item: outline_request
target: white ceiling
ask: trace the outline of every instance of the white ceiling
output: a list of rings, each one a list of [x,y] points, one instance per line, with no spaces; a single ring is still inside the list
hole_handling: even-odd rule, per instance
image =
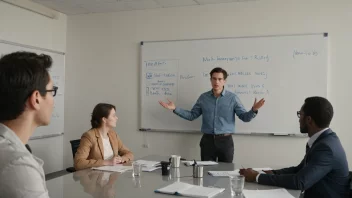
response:
[[[148,9],[152,9],[172,7],[185,6],[194,6],[208,4],[230,3],[233,2],[256,1],[257,0],[31,0],[34,2],[38,3],[47,7],[68,15],[86,14],[91,13],[116,12],[121,11],[139,10]]]

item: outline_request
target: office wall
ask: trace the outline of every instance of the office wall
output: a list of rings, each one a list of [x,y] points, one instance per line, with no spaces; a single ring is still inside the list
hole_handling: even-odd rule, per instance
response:
[[[52,19],[2,2],[0,2],[0,39],[23,44],[28,45],[65,52],[66,48],[66,26],[67,20],[66,15],[60,14],[58,19]],[[63,169],[63,136],[51,138],[34,140],[29,141],[29,142],[34,154],[44,160],[44,168],[45,174]]]
[[[119,118],[116,130],[126,145],[139,157],[151,154],[158,154],[162,155],[179,154],[189,159],[200,158],[199,142],[201,134],[185,134],[181,133],[153,132],[143,133],[138,131],[139,115],[139,93],[140,73],[139,66],[139,41],[207,38],[311,33],[329,32],[330,64],[328,82],[328,97],[334,106],[336,114],[333,120],[332,127],[338,134],[346,150],[349,161],[352,161],[352,149],[350,128],[349,124],[352,107],[350,103],[351,93],[348,88],[350,82],[351,65],[350,53],[352,29],[351,23],[352,19],[352,5],[349,0],[332,1],[328,0],[298,0],[294,1],[284,0],[263,0],[257,1],[212,5],[183,7],[163,9],[72,16],[68,16],[67,39],[67,49],[65,110],[64,165],[68,166],[72,164],[72,156],[68,141],[80,137],[82,133],[89,129],[90,114],[95,104],[99,102],[109,102],[116,105]],[[234,139],[235,145],[235,162],[247,166],[268,166],[277,167],[298,164],[304,154],[307,138],[251,136],[245,136],[235,135]],[[299,79],[314,84],[314,73],[311,79]],[[150,148],[143,148],[142,144],[148,144]],[[299,125],[297,118],[297,130]]]

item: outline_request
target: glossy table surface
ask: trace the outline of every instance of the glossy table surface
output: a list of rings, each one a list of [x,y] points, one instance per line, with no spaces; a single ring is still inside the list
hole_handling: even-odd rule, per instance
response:
[[[235,167],[235,164],[231,163],[219,163],[218,165],[212,166],[205,166],[204,171],[203,178],[193,178],[192,176],[193,168],[181,164],[180,168],[170,168],[170,176],[161,176],[161,169],[158,169],[152,172],[143,172],[140,177],[132,177],[132,171],[128,171],[123,173],[107,172],[99,171],[90,169],[78,171],[71,174],[69,174],[47,181],[47,187],[51,198],[65,198],[72,197],[76,198],[87,197],[100,197],[133,198],[137,197],[150,198],[174,197],[171,195],[167,195],[153,192],[154,190],[163,187],[176,181],[180,181],[196,185],[201,185],[209,187],[216,187],[227,188],[224,192],[214,197],[219,198],[231,197],[229,178],[225,177],[214,177],[208,174],[208,170],[229,171],[242,167]],[[274,189],[278,187],[260,185],[255,183],[245,183],[245,189],[255,190],[256,189],[262,190],[269,189]],[[168,161],[169,157],[155,156],[148,156],[141,159],[156,161]],[[300,198],[300,191],[296,190],[288,190],[290,194],[297,198]]]

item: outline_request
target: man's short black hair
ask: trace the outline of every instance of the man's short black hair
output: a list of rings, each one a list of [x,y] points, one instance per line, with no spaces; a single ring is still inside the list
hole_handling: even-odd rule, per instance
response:
[[[38,90],[42,96],[46,96],[46,87],[50,80],[48,69],[52,66],[52,60],[50,56],[43,54],[39,55],[29,52],[15,52],[3,56],[0,60],[0,122],[11,120],[15,119],[23,113],[27,99],[34,91]]]
[[[303,113],[304,111],[304,116],[310,116],[314,121],[319,128],[324,128],[329,127],[329,126],[334,114],[333,107],[329,101],[325,98],[316,96],[314,97],[310,97],[305,99],[305,103],[302,107]]]
[[[215,67],[217,68],[212,69],[210,73],[210,77],[212,77],[213,73],[223,73],[224,80],[226,80],[228,75],[226,71],[226,70],[223,69],[219,67]]]

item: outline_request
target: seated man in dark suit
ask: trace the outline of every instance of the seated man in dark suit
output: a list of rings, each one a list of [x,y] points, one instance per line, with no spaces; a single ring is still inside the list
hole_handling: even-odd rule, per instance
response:
[[[301,133],[307,133],[310,138],[307,144],[306,154],[300,164],[295,167],[285,168],[280,170],[266,171],[266,174],[261,174],[251,169],[241,169],[240,174],[245,176],[247,182],[258,182],[259,184],[275,186],[291,189],[295,189],[304,191],[304,198],[343,198],[347,197],[349,189],[349,174],[348,165],[345,152],[338,137],[329,127],[331,121],[333,116],[333,107],[327,99],[319,97],[311,97],[306,99],[300,111],[296,112],[299,119]]]

